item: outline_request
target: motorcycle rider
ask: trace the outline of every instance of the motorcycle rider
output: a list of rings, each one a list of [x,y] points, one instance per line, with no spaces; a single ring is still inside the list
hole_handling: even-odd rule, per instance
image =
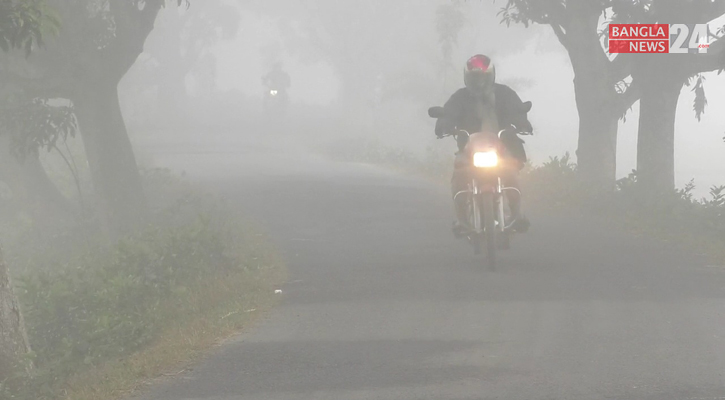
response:
[[[509,157],[517,161],[515,170],[504,171],[502,177],[503,186],[519,189],[518,173],[524,166],[526,158],[523,142],[515,133],[520,132],[533,132],[532,127],[526,116],[531,107],[531,102],[523,102],[512,88],[495,82],[495,67],[489,57],[479,54],[468,59],[464,71],[464,81],[465,87],[454,93],[444,106],[445,116],[437,121],[435,132],[439,138],[456,130],[464,130],[472,134],[478,132],[498,132],[506,127],[507,132],[501,136]],[[463,151],[468,139],[462,135],[457,137],[459,150],[456,154],[456,159],[451,183],[457,220],[454,224],[453,231],[457,237],[463,236],[470,229],[467,214],[465,200],[461,195],[457,200],[455,195],[461,191],[466,190],[470,178],[466,174],[466,167],[470,163]],[[506,192],[513,220],[508,228],[524,233],[529,227],[529,222],[521,212],[521,197],[519,192],[513,190]]]
[[[286,95],[287,91],[291,85],[291,80],[289,75],[283,70],[280,62],[276,62],[273,66],[272,70],[262,77],[262,81],[265,86],[269,89],[278,91],[280,95]]]

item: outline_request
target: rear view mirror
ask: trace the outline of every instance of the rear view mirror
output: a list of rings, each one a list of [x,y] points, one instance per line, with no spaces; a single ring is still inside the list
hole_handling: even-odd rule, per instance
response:
[[[531,111],[532,107],[532,103],[531,101],[527,101],[523,103],[524,109],[525,112],[527,113]]]
[[[428,115],[432,118],[440,119],[441,118],[445,117],[445,110],[443,107],[437,106],[438,107],[433,107],[429,108],[428,113]]]

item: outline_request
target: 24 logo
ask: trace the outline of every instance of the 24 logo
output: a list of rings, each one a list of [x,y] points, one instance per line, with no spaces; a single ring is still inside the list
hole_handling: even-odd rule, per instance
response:
[[[681,24],[674,24],[670,26],[670,34],[673,39],[669,53],[683,54],[692,52],[699,53],[706,53],[709,48],[709,33],[707,24],[702,24],[692,25],[692,30],[689,25]],[[683,48],[683,44],[688,40],[688,46]]]

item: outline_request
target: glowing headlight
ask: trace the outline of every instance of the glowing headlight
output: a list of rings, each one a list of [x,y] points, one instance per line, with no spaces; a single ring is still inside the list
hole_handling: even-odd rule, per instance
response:
[[[276,96],[278,93],[278,91],[276,90],[271,90],[270,93],[272,96]]]
[[[473,162],[475,167],[484,168],[496,167],[498,164],[498,157],[496,151],[489,151],[485,152],[475,152],[473,158]]]

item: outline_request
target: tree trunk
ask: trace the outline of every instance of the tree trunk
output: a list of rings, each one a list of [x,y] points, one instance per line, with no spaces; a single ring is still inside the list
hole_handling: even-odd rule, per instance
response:
[[[636,77],[641,84],[642,94],[640,101],[640,112],[637,151],[637,179],[642,186],[653,193],[661,193],[672,191],[675,187],[674,143],[675,131],[675,121],[677,104],[684,81],[660,67],[663,64],[649,63]]]
[[[12,372],[18,367],[25,366],[25,368],[30,368],[30,364],[23,365],[24,363],[23,356],[30,352],[30,347],[18,301],[13,289],[9,273],[8,267],[4,260],[0,250],[0,383],[11,377]]]
[[[144,215],[147,209],[140,176],[119,104],[117,85],[143,52],[145,41],[154,27],[157,15],[167,2],[161,0],[149,1],[107,0],[103,3],[114,31],[101,46],[87,38],[91,35],[104,35],[108,29],[105,24],[98,24],[85,2],[53,0],[52,3],[65,23],[60,33],[47,50],[33,55],[31,62],[44,83],[39,93],[53,93],[53,97],[67,98],[73,100],[90,167],[96,200],[104,226],[109,234],[122,233],[133,227]]]
[[[113,82],[86,87],[73,99],[76,109],[81,133],[90,165],[91,175],[99,208],[106,227],[112,232],[123,233],[133,228],[135,224],[143,218],[147,209],[140,175],[132,147],[121,112],[117,89],[117,83]]]
[[[608,97],[608,92],[612,90],[607,84],[607,80],[588,71],[580,72],[576,76],[574,81],[576,101],[579,117],[579,133],[577,155],[578,170],[582,179],[596,188],[609,191],[613,190],[616,177],[616,147],[618,127],[618,117],[614,111],[612,99]]]
[[[610,62],[602,50],[599,40],[598,27],[601,8],[590,2],[573,2],[570,11],[571,17],[565,33],[553,27],[562,43],[568,51],[575,77],[574,81],[575,95],[579,118],[579,137],[577,153],[578,172],[583,182],[597,191],[614,191],[616,178],[616,145],[619,115],[617,115],[615,81],[611,75]]]

